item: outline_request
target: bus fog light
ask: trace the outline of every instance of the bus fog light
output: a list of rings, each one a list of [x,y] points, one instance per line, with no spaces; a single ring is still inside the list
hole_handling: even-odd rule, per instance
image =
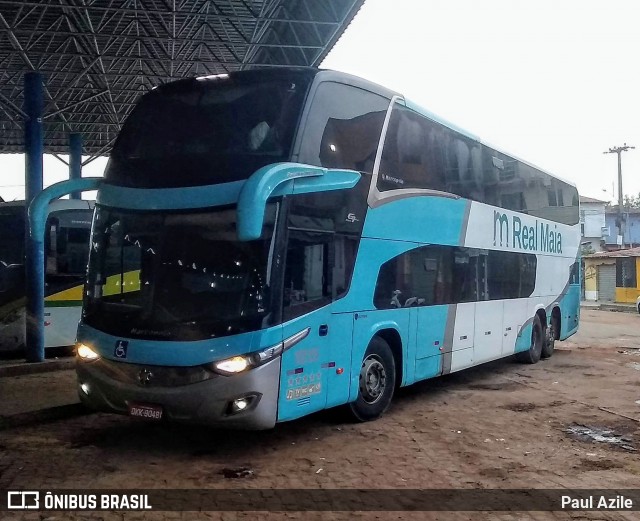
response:
[[[80,343],[77,347],[77,354],[80,359],[87,361],[97,360],[99,357],[98,353],[97,353],[87,345]]]
[[[236,414],[247,410],[251,408],[255,404],[258,397],[257,395],[249,395],[237,398],[229,402],[227,409],[227,414],[230,415]]]

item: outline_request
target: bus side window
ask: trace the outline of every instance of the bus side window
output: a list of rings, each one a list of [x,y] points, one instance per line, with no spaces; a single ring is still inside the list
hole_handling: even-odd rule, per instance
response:
[[[379,172],[377,186],[380,191],[407,188],[427,189],[444,191],[446,189],[445,176],[446,146],[448,137],[443,129],[439,128],[432,122],[402,105],[396,104],[393,109],[385,139]]]
[[[344,190],[296,195],[289,198],[288,239],[285,269],[283,309],[285,321],[323,306],[345,295],[349,287],[365,211],[357,201],[364,201],[361,192],[368,187],[369,178],[364,176],[360,183],[351,190]]]
[[[284,301],[286,319],[290,318],[317,308],[330,301],[331,291],[328,285],[329,241],[330,235],[299,231],[290,231],[285,274]]]
[[[579,261],[577,261],[572,264],[570,271],[570,284],[580,284],[580,265]]]
[[[298,161],[304,163],[332,168],[346,168],[368,173],[372,172],[384,120],[389,103],[388,99],[360,88],[333,82],[324,82],[319,85],[312,102],[312,107],[304,129]]]
[[[45,239],[45,260],[46,274],[52,276],[58,275],[63,278],[56,278],[59,282],[65,279],[68,283],[75,279],[79,281],[84,279],[88,262],[90,230],[90,210],[61,210],[50,216],[47,221]],[[55,281],[52,277],[49,282]]]
[[[450,304],[489,300],[522,298],[530,296],[535,288],[536,255],[530,254],[435,245],[430,245],[417,248],[391,259],[383,264],[380,269],[374,292],[374,306],[379,309]]]
[[[396,307],[402,307],[400,300],[400,296],[402,291],[398,286],[398,256],[388,261],[381,266],[377,279],[373,298],[374,306],[378,309],[388,309]]]
[[[88,258],[88,248],[90,233],[90,228],[69,228],[67,232],[67,250],[68,272],[71,274],[84,276],[87,268]]]
[[[451,302],[453,298],[453,266],[452,247],[426,246],[402,254],[388,261],[381,266],[374,293],[374,306],[379,309],[384,309],[430,305],[446,304]]]

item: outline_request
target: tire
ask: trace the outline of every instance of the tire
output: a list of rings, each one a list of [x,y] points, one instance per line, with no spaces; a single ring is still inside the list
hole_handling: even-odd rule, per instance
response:
[[[389,408],[395,389],[395,361],[390,348],[386,341],[379,337],[373,337],[367,349],[360,370],[358,396],[356,400],[348,405],[349,411],[353,418],[361,422],[370,421],[378,418]]]
[[[558,330],[558,325],[556,317],[552,317],[550,325],[547,327],[545,336],[541,352],[541,358],[546,359],[551,357],[554,351],[555,345],[555,337]]]
[[[531,343],[530,348],[526,351],[516,353],[516,360],[521,363],[534,364],[538,362],[541,358],[544,340],[542,323],[538,315],[536,314],[533,319],[531,339]]]

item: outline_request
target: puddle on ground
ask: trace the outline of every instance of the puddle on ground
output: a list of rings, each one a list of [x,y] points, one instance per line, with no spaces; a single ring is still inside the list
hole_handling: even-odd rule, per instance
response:
[[[623,354],[640,356],[640,348],[634,347],[622,346],[618,349],[618,353]]]
[[[536,405],[532,403],[516,403],[514,404],[509,404],[500,407],[516,412],[528,412],[536,409]]]
[[[573,467],[579,470],[586,471],[601,471],[615,469],[624,468],[624,465],[618,462],[606,459],[604,460],[582,459],[579,465]]]
[[[467,389],[478,390],[496,390],[513,391],[519,389],[521,389],[521,385],[515,382],[507,382],[503,383],[480,383],[470,384]]]
[[[626,366],[636,370],[640,371],[640,363],[636,362],[633,362],[625,364]]]
[[[631,444],[631,439],[606,428],[594,427],[576,424],[568,426],[564,431],[582,441],[604,443],[610,444],[628,451],[636,451],[635,447]]]
[[[222,468],[221,473],[226,479],[236,479],[249,478],[254,475],[254,471],[246,467],[242,467],[233,469],[229,468]]]

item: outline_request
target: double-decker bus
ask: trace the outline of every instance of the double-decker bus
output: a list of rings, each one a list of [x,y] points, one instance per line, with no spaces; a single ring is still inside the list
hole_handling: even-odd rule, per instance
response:
[[[555,341],[570,337],[578,328],[580,284],[577,260],[580,234],[576,187],[496,149],[385,88],[346,74],[325,70],[268,69],[201,77],[163,85],[143,96],[125,124],[115,144],[97,198],[82,319],[78,331],[78,383],[81,400],[93,408],[148,418],[199,422],[220,426],[261,429],[326,408],[343,405],[360,421],[377,418],[389,407],[395,388],[514,354],[527,364],[552,355]]]
[[[86,277],[90,231],[93,212],[93,202],[80,200],[58,200],[50,204],[46,222],[45,253],[45,348],[74,346],[81,313],[83,287]],[[25,234],[25,201],[0,202],[0,356],[11,357],[22,354],[25,344],[25,275],[24,256]]]

